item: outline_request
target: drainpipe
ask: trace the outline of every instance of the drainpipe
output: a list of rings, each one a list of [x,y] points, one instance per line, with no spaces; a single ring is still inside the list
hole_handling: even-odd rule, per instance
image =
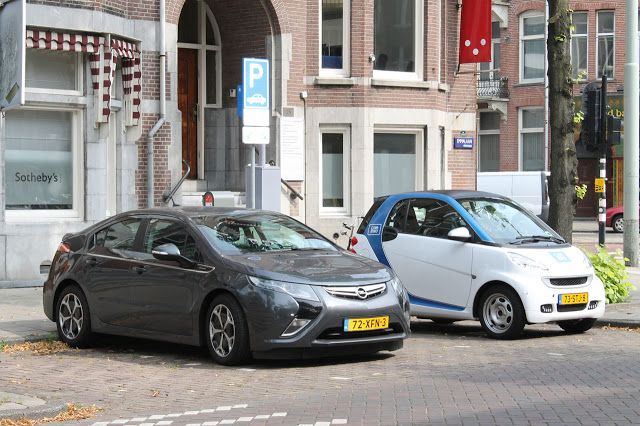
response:
[[[165,34],[166,29],[165,14],[165,0],[160,0],[159,9],[160,28],[159,41],[159,64],[160,70],[159,74],[160,96],[159,102],[160,110],[159,118],[149,132],[147,138],[147,208],[154,208],[154,163],[153,159],[154,151],[154,139],[156,134],[165,122],[166,118],[166,57]]]

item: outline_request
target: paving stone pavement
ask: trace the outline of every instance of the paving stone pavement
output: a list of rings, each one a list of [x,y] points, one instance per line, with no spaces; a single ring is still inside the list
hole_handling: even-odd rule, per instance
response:
[[[259,424],[349,424],[353,425],[430,424],[640,424],[640,363],[638,359],[640,332],[611,329],[594,329],[582,335],[567,335],[556,326],[548,325],[527,327],[523,339],[503,342],[487,339],[476,322],[464,322],[442,327],[428,321],[414,321],[412,337],[401,351],[373,356],[309,361],[257,361],[242,367],[225,367],[214,364],[205,351],[185,346],[102,336],[93,349],[69,351],[52,355],[0,354],[0,389],[9,392],[33,394],[42,398],[96,405],[105,409],[96,418],[72,424],[172,425]]]

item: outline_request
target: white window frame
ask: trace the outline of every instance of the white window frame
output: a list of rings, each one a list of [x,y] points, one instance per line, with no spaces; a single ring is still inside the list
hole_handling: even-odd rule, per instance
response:
[[[83,96],[84,90],[83,84],[84,80],[84,58],[82,52],[58,51],[51,51],[52,53],[56,52],[60,54],[75,54],[76,58],[76,90],[68,90],[44,88],[38,88],[26,86],[24,91],[27,93],[33,93],[53,95]],[[29,48],[27,49],[40,50],[33,48]]]
[[[424,162],[425,156],[425,146],[424,133],[425,129],[421,127],[396,127],[385,125],[381,126],[374,126],[371,149],[373,159],[375,156],[375,134],[385,133],[388,134],[410,134],[415,136],[416,149],[415,150],[416,155],[415,162],[415,183],[414,190],[419,191],[424,190],[424,170],[425,166]],[[373,180],[374,192],[375,194],[375,170],[372,169],[372,174],[371,179]],[[445,155],[443,151],[442,155]]]
[[[601,37],[607,37],[611,36],[613,39],[613,49],[612,60],[611,64],[612,70],[609,80],[613,80],[615,77],[615,33],[616,29],[615,14],[615,10],[607,9],[596,11],[596,62],[596,78],[601,80],[602,74],[599,73],[601,69],[599,62],[599,41]],[[613,13],[613,20],[614,28],[612,33],[599,33],[599,22],[601,13]]]
[[[350,21],[350,6],[351,0],[343,0],[343,36],[342,59],[342,68],[340,69],[322,68],[322,36],[323,32],[322,23],[322,0],[318,0],[319,4],[319,24],[318,22],[319,32],[318,50],[319,58],[319,75],[323,77],[350,77],[350,53],[351,48],[350,39],[351,28]]]
[[[585,54],[587,58],[587,64],[586,75],[578,81],[587,81],[589,73],[588,71],[589,47],[589,41],[588,32],[589,34],[588,25],[588,11],[574,11],[571,16],[573,20],[573,15],[578,14],[583,14],[587,16],[587,33],[575,33],[575,32],[571,34],[571,38],[582,38],[586,39],[586,46],[587,46]],[[574,67],[574,58],[573,43],[570,46],[570,52],[572,68]],[[578,70],[577,75],[581,72]]]
[[[477,69],[481,74],[479,75],[487,74],[487,79],[492,80],[498,76],[499,71],[493,71],[501,68],[495,64],[495,56],[496,46],[499,48],[501,44],[501,36],[495,37],[495,34],[492,30],[491,49],[491,61],[487,63],[483,62],[479,63]],[[492,25],[498,21],[492,21]],[[482,70],[486,67],[489,67],[485,70]],[[499,53],[502,54],[502,52]]]
[[[519,108],[518,113],[518,141],[519,139],[518,148],[518,163],[519,171],[524,171],[523,144],[524,140],[523,135],[530,133],[540,133],[544,135],[545,130],[544,123],[542,127],[536,128],[523,128],[523,111],[540,110],[544,110],[544,106],[533,106],[529,107]],[[548,156],[547,147],[545,144],[543,156],[543,171],[544,169],[544,164],[546,163],[546,159]]]
[[[67,221],[71,220],[80,221],[84,219],[84,160],[83,125],[82,110],[76,108],[64,107],[54,107],[27,106],[20,108],[37,111],[60,111],[71,112],[72,120],[72,151],[73,201],[71,209],[41,209],[31,210],[25,209],[15,210],[5,209],[5,216],[6,222],[19,223],[39,223],[46,222]],[[3,129],[7,124],[3,123]]]
[[[478,131],[478,139],[477,160],[477,164],[480,165],[481,154],[480,154],[482,147],[481,136],[488,135],[496,135],[500,136],[501,134],[500,129],[500,125],[497,129],[485,130],[481,129],[480,124],[481,122],[480,115],[484,113],[492,113],[500,115],[502,113],[488,109],[482,109],[478,111],[478,123],[477,127]],[[500,156],[498,159],[498,166],[500,163]],[[480,172],[479,167],[478,168],[478,172]]]
[[[319,169],[319,183],[319,213],[323,216],[350,216],[351,190],[351,129],[349,125],[321,125],[319,133],[319,157],[318,161]],[[322,160],[323,134],[330,133],[342,134],[343,138],[343,187],[344,207],[323,207],[323,165]]]
[[[542,39],[544,42],[545,36],[544,32],[538,35],[534,35],[524,36],[524,20],[530,18],[542,16],[544,18],[544,12],[534,10],[528,11],[520,15],[519,20],[519,79],[520,83],[537,83],[544,82],[544,77],[532,79],[524,79],[524,72],[525,67],[524,58],[524,41],[535,40]],[[544,68],[544,59],[542,64]],[[545,53],[546,51],[546,44],[545,46]]]
[[[373,70],[372,76],[376,79],[387,80],[398,80],[419,81],[423,81],[424,39],[425,35],[424,20],[424,1],[420,0],[415,0],[415,25],[414,44],[415,42],[414,59],[414,72],[409,72],[382,70]],[[374,41],[375,39],[375,21],[374,23]]]

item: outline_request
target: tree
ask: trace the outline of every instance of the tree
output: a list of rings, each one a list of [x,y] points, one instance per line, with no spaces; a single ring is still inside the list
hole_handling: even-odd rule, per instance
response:
[[[548,34],[547,42],[549,97],[549,118],[551,159],[549,192],[550,200],[549,225],[568,241],[572,242],[572,233],[573,217],[577,200],[576,196],[575,185],[577,181],[577,163],[576,148],[574,140],[574,116],[573,83],[571,72],[570,43],[571,21],[568,0],[548,0],[549,9]]]

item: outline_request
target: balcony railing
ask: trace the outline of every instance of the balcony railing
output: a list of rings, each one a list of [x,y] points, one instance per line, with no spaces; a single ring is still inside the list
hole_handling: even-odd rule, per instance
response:
[[[490,75],[480,73],[477,83],[477,97],[484,99],[509,99],[508,81],[506,77],[501,77],[495,72]]]

